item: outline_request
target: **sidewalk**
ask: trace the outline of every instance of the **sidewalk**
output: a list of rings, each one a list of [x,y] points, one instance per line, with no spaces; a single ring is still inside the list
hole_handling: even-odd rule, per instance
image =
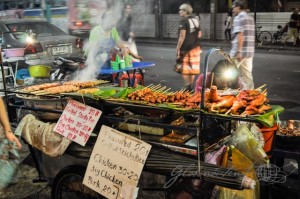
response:
[[[284,46],[280,44],[261,45],[257,44],[256,45],[256,49],[259,49],[269,51],[291,52],[300,53],[300,44],[296,47],[292,47],[292,45]],[[136,42],[142,44],[150,44],[165,45],[169,45],[176,46],[177,42],[177,39],[171,38],[158,39],[154,38],[144,38],[138,37],[140,38],[136,38]],[[200,40],[200,45],[203,47],[211,47],[211,48],[215,47],[226,48],[230,48],[232,44],[228,41],[222,40],[206,40],[202,39],[204,40]]]

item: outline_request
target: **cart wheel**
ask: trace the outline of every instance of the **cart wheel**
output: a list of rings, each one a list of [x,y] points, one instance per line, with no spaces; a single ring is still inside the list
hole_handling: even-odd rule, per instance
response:
[[[53,182],[51,194],[52,199],[103,199],[106,197],[101,196],[101,195],[82,184],[84,176],[85,168],[80,166],[71,166],[66,168],[59,172],[59,173],[55,178]]]

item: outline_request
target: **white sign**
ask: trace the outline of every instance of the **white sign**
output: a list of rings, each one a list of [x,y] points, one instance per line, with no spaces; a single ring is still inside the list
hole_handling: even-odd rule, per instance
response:
[[[103,125],[92,153],[89,162],[84,178],[83,184],[94,190],[104,196],[110,199],[122,199],[120,198],[129,199],[134,198],[135,193],[134,193],[140,177],[143,168],[151,148],[152,146],[138,139]]]
[[[54,131],[81,145],[84,147],[92,132],[102,113],[100,110],[94,108],[73,100],[70,100],[65,108],[56,125],[54,128]]]

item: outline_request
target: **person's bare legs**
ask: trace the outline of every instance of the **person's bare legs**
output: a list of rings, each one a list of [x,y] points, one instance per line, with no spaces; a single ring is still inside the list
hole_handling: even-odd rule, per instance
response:
[[[195,75],[185,75],[183,74],[182,76],[185,82],[185,85],[186,89],[191,91],[193,87],[192,84],[193,86]]]

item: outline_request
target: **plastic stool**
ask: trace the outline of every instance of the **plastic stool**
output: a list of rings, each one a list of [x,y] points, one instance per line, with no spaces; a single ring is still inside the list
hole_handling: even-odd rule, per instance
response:
[[[130,74],[129,77],[130,75],[129,79],[128,76],[128,74],[122,74],[122,75],[119,79],[119,86],[122,87],[126,87],[130,86],[128,82],[129,80],[133,80],[133,74]],[[135,73],[135,79],[133,87],[135,87],[139,84],[144,86],[144,79],[142,75],[138,73]],[[127,86],[126,84],[127,81]]]

